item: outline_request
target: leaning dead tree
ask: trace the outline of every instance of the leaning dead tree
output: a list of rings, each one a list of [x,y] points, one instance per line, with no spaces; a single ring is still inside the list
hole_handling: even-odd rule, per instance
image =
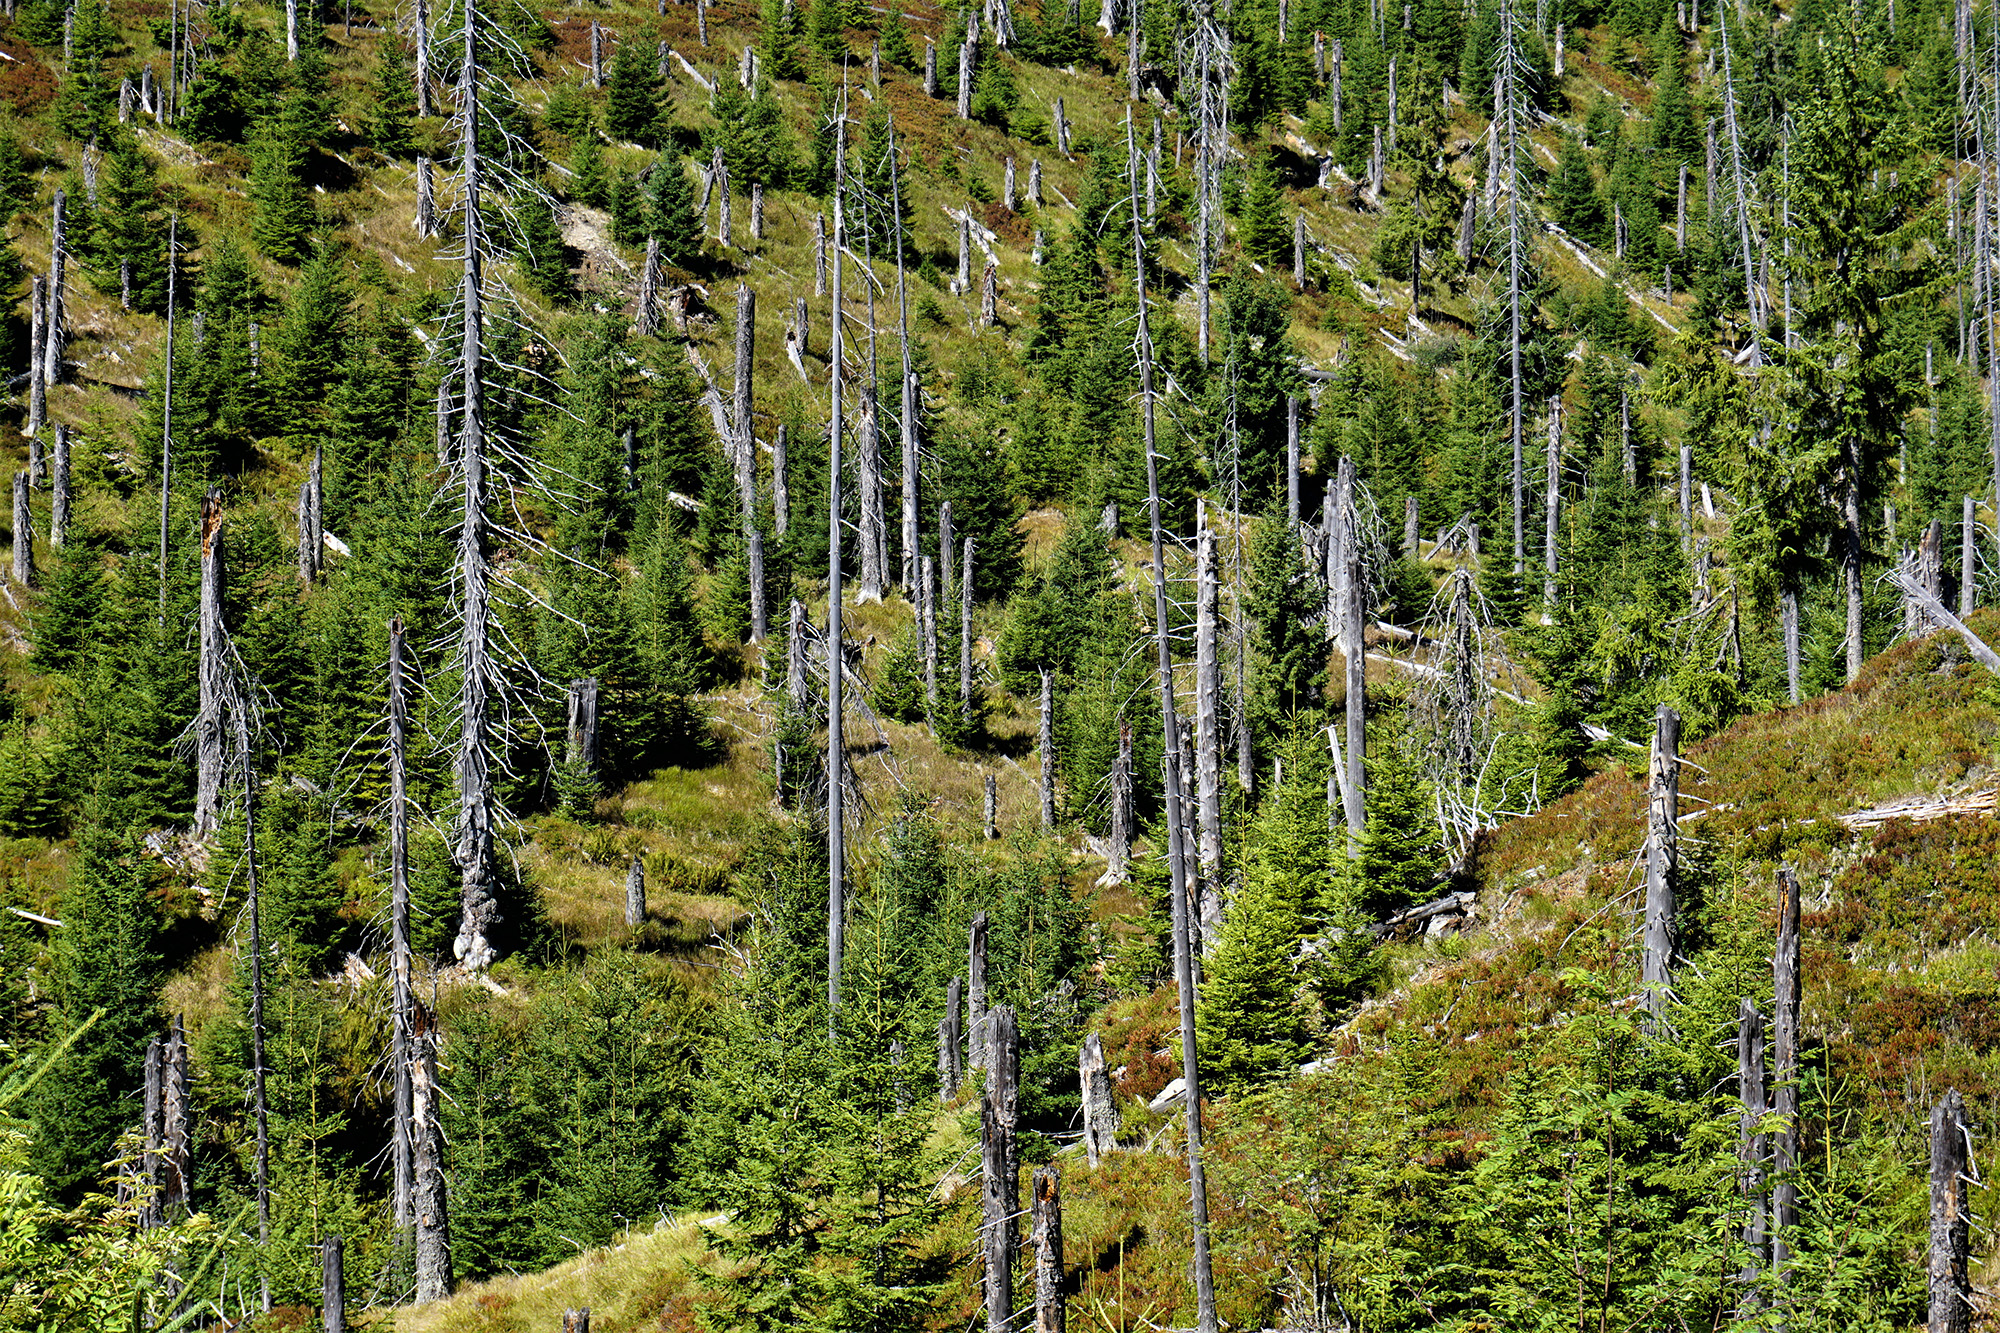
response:
[[[1773,1139],[1770,1250],[1772,1276],[1781,1287],[1789,1282],[1792,1234],[1797,1220],[1799,1146],[1801,1139],[1799,1119],[1799,1063],[1798,1058],[1800,993],[1800,898],[1796,874],[1790,866],[1778,869],[1779,915],[1774,960],[1775,1016],[1771,1106],[1779,1122]]]
[[[1184,809],[1182,800],[1180,731],[1173,685],[1157,443],[1153,347],[1149,330],[1145,284],[1145,231],[1140,219],[1137,146],[1129,113],[1127,118],[1128,188],[1134,246],[1137,320],[1135,346],[1138,365],[1148,489],[1158,678],[1162,711],[1164,767],[1175,962],[1186,1107],[1185,1131],[1200,1333],[1214,1333],[1218,1328],[1210,1251],[1205,1175],[1202,1162],[1199,1072],[1196,1040],[1190,885],[1186,874]]]

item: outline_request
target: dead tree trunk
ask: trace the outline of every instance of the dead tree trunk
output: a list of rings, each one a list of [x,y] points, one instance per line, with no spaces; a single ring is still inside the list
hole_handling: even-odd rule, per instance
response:
[[[764,540],[761,532],[753,525],[748,531],[746,543],[746,572],[750,598],[751,621],[750,642],[760,645],[768,635],[769,625],[766,581]]]
[[[1962,619],[1971,615],[1976,606],[1976,550],[1974,542],[1977,533],[1974,496],[1966,495],[1962,503],[1959,604],[1959,614]]]
[[[418,1006],[412,1036],[412,1121],[415,1132],[414,1148],[416,1253],[416,1299],[420,1304],[442,1299],[450,1293],[451,1273],[447,1183],[444,1171],[444,1140],[441,1119],[440,1090],[437,1083],[437,1031],[433,1015]]]
[[[1286,514],[1288,526],[1297,529],[1300,519],[1300,401],[1294,394],[1286,397]]]
[[[1217,649],[1218,627],[1218,588],[1214,534],[1209,526],[1205,502],[1198,502],[1197,521],[1195,702],[1195,764],[1197,823],[1197,857],[1201,884],[1206,892],[1218,884],[1221,861],[1221,744],[1219,720],[1220,663]]]
[[[61,550],[66,542],[70,518],[72,495],[70,440],[68,427],[58,422],[51,471],[51,501],[49,543],[52,550]]]
[[[345,1297],[343,1239],[338,1234],[328,1234],[321,1240],[322,1296],[322,1325],[325,1333],[344,1333],[346,1323],[344,1315]]]
[[[573,771],[583,775],[594,775],[597,759],[599,726],[598,721],[599,683],[594,677],[570,681],[568,689],[566,740],[566,764]]]
[[[23,589],[32,587],[36,581],[33,551],[32,513],[27,472],[22,471],[14,473],[12,501],[12,561],[14,582]]]
[[[1772,1163],[1774,1186],[1771,1215],[1771,1269],[1780,1286],[1788,1281],[1791,1233],[1796,1220],[1798,1190],[1796,1176],[1799,1146],[1798,1055],[1800,984],[1799,891],[1795,873],[1790,866],[1780,866],[1777,877],[1780,897],[1778,929],[1774,957],[1775,1016],[1772,1108],[1781,1121],[1774,1143]]]
[[[1659,704],[1656,714],[1656,728],[1650,753],[1645,923],[1641,982],[1647,992],[1646,1003],[1656,1030],[1664,1030],[1664,1015],[1672,984],[1678,854],[1678,781],[1680,716],[1669,705]]]
[[[917,417],[921,392],[912,366],[906,267],[903,252],[904,230],[900,205],[900,172],[891,172],[892,196],[892,217],[896,243],[899,327],[901,358],[899,425],[902,469],[901,484],[902,582],[905,590],[916,588],[920,552],[919,494],[920,468]],[[890,141],[892,155],[896,149],[892,122]]]
[[[1013,1312],[1013,1280],[1018,1238],[1019,1184],[1018,1115],[1019,1053],[1016,1019],[1012,1009],[1002,1005],[991,1012],[984,1026],[986,1086],[982,1102],[982,1148],[983,1214],[981,1230],[985,1263],[985,1299],[988,1333],[1009,1333]]]
[[[1217,1322],[1209,1242],[1205,1176],[1201,1152],[1201,1120],[1190,890],[1184,864],[1185,829],[1180,787],[1180,732],[1174,698],[1165,571],[1163,519],[1158,471],[1153,355],[1145,287],[1144,230],[1140,222],[1136,145],[1128,116],[1128,193],[1135,257],[1136,343],[1148,485],[1158,687],[1161,695],[1168,842],[1183,1076],[1186,1093],[1185,1139],[1190,1188],[1190,1212],[1200,1333],[1215,1333]]]
[[[1747,1258],[1738,1280],[1745,1293],[1739,1303],[1739,1317],[1749,1316],[1758,1306],[1757,1289],[1766,1239],[1765,1161],[1769,1146],[1759,1127],[1768,1107],[1764,1058],[1765,1029],[1763,1019],[1753,1002],[1746,997],[1739,1004],[1738,1059],[1740,1103],[1739,1138],[1740,1188],[1747,1207],[1741,1235]]]
[[[590,1325],[590,1309],[585,1307],[580,1309],[565,1309],[562,1316],[562,1333],[589,1333]]]
[[[416,173],[417,199],[415,219],[416,234],[419,239],[427,239],[436,235],[438,231],[435,214],[434,189],[430,158],[421,156],[417,158]],[[643,331],[650,332],[650,327]]]
[[[983,779],[984,798],[983,803],[983,837],[989,841],[996,840],[1000,837],[997,825],[998,802],[996,777],[988,772]]]
[[[217,492],[211,489],[202,502],[200,538],[201,565],[199,614],[198,712],[195,724],[197,771],[193,832],[197,840],[211,838],[219,827],[226,756],[225,713],[229,692],[229,669],[222,613],[223,553],[221,504]]]
[[[159,1203],[162,1216],[171,1222],[184,1216],[191,1197],[192,1181],[193,1102],[187,1038],[182,1018],[178,1015],[170,1019],[168,1036],[163,1052],[162,1152]]]
[[[53,196],[52,213],[50,271],[46,299],[46,315],[44,325],[44,356],[43,373],[46,384],[52,387],[62,381],[67,337],[66,331],[65,280],[66,252],[66,195],[59,188]]]
[[[244,830],[243,862],[246,870],[246,912],[249,932],[250,976],[249,1019],[252,1043],[251,1095],[254,1124],[253,1186],[256,1197],[260,1249],[267,1255],[270,1237],[269,1133],[265,1040],[259,859],[256,845],[258,788],[253,760],[250,724],[241,705],[234,708],[238,762],[242,771]],[[260,1258],[261,1308],[267,1313],[273,1308],[268,1258]]]
[[[630,860],[626,881],[625,918],[628,926],[636,927],[643,924],[647,916],[645,874],[642,859],[635,854]]]
[[[734,377],[731,406],[733,433],[732,450],[742,529],[746,539],[755,527],[756,515],[755,481],[756,458],[752,408],[756,306],[754,290],[746,283],[738,287],[734,344]]]
[[[947,1103],[953,1098],[962,1079],[961,1035],[962,989],[961,979],[954,975],[947,985],[944,1011],[938,1026],[938,1063],[940,1100]]]
[[[844,958],[845,754],[843,684],[842,454],[844,425],[844,300],[843,291],[845,124],[844,110],[835,123],[835,163],[832,204],[833,238],[829,357],[829,503],[828,507],[827,746],[826,750],[828,886],[828,983],[829,1037],[834,1034],[839,1006],[841,969]]]
[[[772,452],[772,493],[774,534],[781,542],[787,536],[790,524],[790,511],[788,453],[788,427],[781,422],[777,429]]]
[[[1342,456],[1338,474],[1342,532],[1339,625],[1340,646],[1345,664],[1346,690],[1345,708],[1347,781],[1345,795],[1349,856],[1358,856],[1366,825],[1365,736],[1366,666],[1364,636],[1364,580],[1352,458]]]
[[[1780,595],[1781,626],[1789,702],[1795,705],[1801,701],[1800,670],[1800,653],[1798,593],[1790,575],[1786,575]]]
[[[1056,822],[1056,769],[1054,739],[1054,672],[1045,666],[1040,672],[1039,717],[1038,747],[1040,754],[1040,810],[1043,829],[1053,829]]]
[[[1968,1333],[1971,1324],[1969,1269],[1970,1209],[1968,1187],[1977,1182],[1969,1155],[1969,1134],[1961,1094],[1954,1087],[1934,1106],[1930,1119],[1930,1189],[1928,1270],[1929,1298],[1927,1333]]]
[[[46,387],[42,372],[45,359],[44,340],[47,323],[47,288],[44,278],[37,274],[32,280],[30,289],[29,406],[24,433],[37,435],[46,423]]]
[[[302,497],[303,524],[300,535],[300,578],[305,583],[315,583],[324,571],[324,528],[323,445],[316,441]]]
[[[156,1227],[163,1221],[160,1195],[164,1140],[164,1048],[161,1039],[156,1036],[149,1041],[144,1066],[142,1129],[143,1150],[139,1173],[144,1193],[144,1203],[140,1216],[140,1226]]]
[[[390,622],[388,674],[388,740],[389,744],[392,1012],[392,1062],[394,1085],[392,1144],[392,1217],[400,1238],[412,1219],[412,1142],[411,1061],[412,1021],[411,956],[409,936],[410,893],[409,889],[408,709],[404,680],[404,628],[400,617]]]
[[[1547,421],[1544,565],[1544,601],[1553,607],[1556,598],[1556,581],[1558,569],[1559,511],[1560,506],[1562,401],[1559,395],[1549,399]]]
[[[490,497],[486,432],[483,291],[484,238],[479,235],[484,177],[476,128],[479,122],[479,67],[475,59],[478,10],[468,3],[457,94],[460,102],[460,188],[466,229],[460,277],[460,319],[457,379],[461,400],[453,463],[461,493],[455,559],[458,631],[454,655],[458,673],[457,732],[451,756],[458,802],[454,854],[461,881],[461,917],[453,952],[468,971],[483,971],[498,954],[490,935],[501,919],[496,897],[495,800],[490,761],[495,742],[492,694],[499,678],[492,645]]]
[[[968,535],[964,540],[959,574],[960,612],[959,673],[959,701],[962,725],[969,730],[975,721],[973,690],[973,646],[972,625],[975,539]]]
[[[926,712],[935,730],[938,715],[938,639],[937,616],[938,588],[936,563],[932,557],[922,556],[920,563],[921,574],[919,604],[920,636],[926,699]]]
[[[1102,883],[1107,886],[1125,883],[1129,876],[1129,862],[1134,820],[1133,785],[1133,733],[1130,723],[1121,716],[1119,720],[1119,744],[1111,775],[1110,833],[1107,849],[1107,867]]]
[[[1060,1168],[1050,1165],[1036,1168],[1032,1177],[1032,1219],[1031,1236],[1034,1252],[1036,1333],[1065,1333],[1066,1322]]]
[[[864,383],[861,388],[857,430],[857,472],[860,511],[857,536],[859,544],[860,580],[856,595],[857,604],[882,602],[885,593],[886,511],[876,402],[872,384]]]
[[[1080,1049],[1079,1070],[1084,1144],[1090,1165],[1096,1168],[1105,1155],[1113,1150],[1119,1126],[1119,1117],[1113,1097],[1101,1040],[1098,1034],[1090,1033]]]

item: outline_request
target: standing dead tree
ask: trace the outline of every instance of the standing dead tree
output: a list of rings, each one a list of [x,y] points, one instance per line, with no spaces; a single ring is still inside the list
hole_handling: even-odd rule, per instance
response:
[[[827,690],[827,732],[828,970],[829,1035],[833,1033],[839,1009],[841,963],[844,950],[844,786],[845,752],[843,726],[842,655],[842,498],[841,459],[843,439],[844,381],[842,259],[846,242],[843,212],[845,176],[846,118],[844,101],[835,123],[835,166],[833,188],[832,302],[829,365],[830,424],[829,451]]]
[[[1498,11],[1499,39],[1495,59],[1492,131],[1498,159],[1503,215],[1509,337],[1509,422],[1511,449],[1511,505],[1514,573],[1521,574],[1525,563],[1525,481],[1524,472],[1522,335],[1523,283],[1528,257],[1519,146],[1527,130],[1523,123],[1528,111],[1523,83],[1530,73],[1520,42],[1513,0],[1501,0]]]
[[[1969,1274],[1970,1207],[1969,1188],[1979,1183],[1970,1156],[1970,1134],[1961,1093],[1954,1087],[1934,1107],[1930,1117],[1929,1240],[1927,1272],[1929,1292],[1927,1333],[1970,1333],[1972,1310]]]
[[[1739,1130],[1739,1188],[1746,1205],[1741,1237],[1747,1259],[1738,1279],[1743,1292],[1738,1305],[1739,1317],[1748,1317],[1758,1306],[1758,1284],[1766,1237],[1765,1165],[1769,1142],[1760,1125],[1768,1109],[1764,1056],[1765,1027],[1761,1013],[1747,996],[1740,1003],[1738,1026]]]
[[[387,734],[390,787],[390,834],[392,1021],[393,1110],[392,1115],[392,1218],[400,1236],[412,1222],[412,1007],[410,934],[408,746],[408,698],[405,680],[404,625],[398,617],[389,623]]]
[[[1200,1333],[1216,1333],[1217,1325],[1209,1235],[1205,1177],[1201,1152],[1201,1122],[1190,892],[1185,863],[1185,819],[1181,787],[1181,744],[1174,692],[1169,630],[1154,381],[1154,352],[1149,328],[1145,287],[1144,231],[1139,214],[1138,156],[1131,118],[1127,114],[1128,185],[1135,259],[1136,345],[1147,472],[1158,679],[1161,703],[1176,984],[1179,1003],[1183,1077],[1186,1094],[1186,1144]]]
[[[1113,1098],[1101,1039],[1097,1033],[1090,1033],[1080,1049],[1079,1072],[1084,1143],[1090,1165],[1095,1168],[1107,1153],[1113,1150],[1119,1126],[1119,1115]]]
[[[1060,1168],[1053,1165],[1037,1167],[1032,1175],[1031,1234],[1034,1256],[1035,1333],[1065,1333],[1066,1324]]]
[[[1646,891],[1641,985],[1646,989],[1646,1003],[1656,1030],[1663,1029],[1666,1005],[1672,989],[1676,899],[1679,855],[1678,806],[1680,716],[1667,704],[1657,707],[1655,732],[1650,752]]]
[[[987,1015],[984,1031],[986,1085],[982,1101],[982,1245],[985,1262],[984,1286],[988,1333],[1009,1333],[1013,1314],[1013,1280],[1018,1242],[1019,1186],[1019,1043],[1016,1016],[1010,1007],[1000,1006]]]

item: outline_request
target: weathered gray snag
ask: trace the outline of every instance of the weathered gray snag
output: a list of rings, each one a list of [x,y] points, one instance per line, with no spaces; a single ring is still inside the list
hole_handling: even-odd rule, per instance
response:
[[[1096,1167],[1105,1155],[1113,1150],[1119,1127],[1119,1117],[1113,1097],[1100,1035],[1093,1032],[1087,1036],[1080,1049],[1079,1070],[1084,1144],[1090,1165]]]
[[[986,840],[997,840],[999,836],[997,821],[998,805],[996,776],[988,772],[983,779],[984,792],[983,807],[983,832]]]
[[[917,426],[920,390],[911,360],[907,274],[903,251],[905,229],[900,222],[900,172],[892,172],[892,219],[898,219],[894,226],[898,287],[898,306],[901,359],[899,424],[902,468],[901,483],[902,506],[901,523],[902,542],[901,581],[906,592],[916,587],[920,554],[919,491],[920,479],[919,440]],[[893,159],[896,149],[893,120],[890,127],[890,150]],[[935,692],[933,686],[929,699],[934,712]]]
[[[1757,1288],[1766,1237],[1765,1163],[1769,1145],[1759,1126],[1768,1108],[1764,1056],[1765,1028],[1762,1015],[1747,996],[1740,1002],[1738,1036],[1740,1189],[1745,1202],[1745,1217],[1741,1235],[1747,1258],[1739,1277],[1744,1293],[1738,1304],[1739,1317],[1748,1316],[1759,1304]]]
[[[1336,481],[1338,547],[1329,550],[1340,562],[1333,581],[1336,603],[1333,609],[1345,671],[1345,755],[1346,774],[1342,796],[1348,831],[1348,855],[1358,856],[1366,825],[1365,715],[1366,673],[1363,608],[1365,595],[1353,460],[1345,455],[1340,459]]]
[[[973,87],[972,66],[976,48],[976,35],[977,23],[975,18],[968,26],[967,35],[958,53],[958,62],[956,100],[956,114],[960,120],[970,119],[970,106]]]
[[[33,556],[33,532],[28,475],[24,470],[14,473],[12,497],[12,569],[14,582],[22,588],[32,587],[36,580]]]
[[[183,1019],[177,1014],[169,1020],[169,1031],[163,1054],[162,1153],[158,1202],[162,1217],[175,1221],[184,1216],[192,1193],[193,1102],[188,1047]]]
[[[625,915],[626,925],[635,927],[643,924],[647,916],[645,874],[642,859],[635,854],[630,860],[626,882]]]
[[[1646,990],[1646,1003],[1655,1025],[1662,1024],[1672,984],[1678,857],[1678,796],[1680,716],[1669,706],[1661,703],[1656,710],[1656,728],[1650,752],[1645,921],[1641,984]]]
[[[1201,1139],[1201,1126],[1190,886],[1186,875],[1184,808],[1180,786],[1180,737],[1174,697],[1166,588],[1163,521],[1159,483],[1153,357],[1145,288],[1144,231],[1139,218],[1136,145],[1128,116],[1128,184],[1135,258],[1136,344],[1147,471],[1158,688],[1161,696],[1168,841],[1183,1075],[1186,1092],[1185,1139],[1190,1188],[1190,1212],[1200,1333],[1215,1333],[1217,1327]]]
[[[1959,614],[1961,618],[1969,616],[1976,607],[1976,550],[1974,543],[1976,533],[1975,502],[1973,496],[1968,495],[1963,498],[1962,506],[1959,601]]]
[[[933,99],[938,96],[937,57],[936,46],[927,39],[925,49],[922,89],[925,96]]]
[[[1781,1121],[1773,1146],[1772,1166],[1774,1185],[1771,1213],[1771,1264],[1773,1275],[1782,1286],[1788,1279],[1791,1233],[1796,1221],[1799,1134],[1798,1063],[1800,984],[1799,891],[1795,871],[1789,866],[1781,866],[1777,873],[1780,902],[1774,962],[1775,1015],[1772,1108]]]
[[[322,1292],[322,1323],[325,1333],[344,1333],[346,1323],[344,1315],[345,1296],[343,1241],[339,1234],[327,1234],[321,1242]]]
[[[985,1262],[984,1283],[988,1333],[1009,1333],[1013,1314],[1013,1281],[1018,1243],[1019,1184],[1018,1113],[1019,1051],[1016,1019],[1011,1007],[999,1006],[989,1014],[984,1031],[986,1084],[982,1104],[982,1239]]]
[[[788,455],[788,427],[781,422],[778,427],[772,450],[772,495],[774,534],[780,542],[786,537],[790,524],[790,509]]]
[[[1972,1313],[1969,1276],[1970,1202],[1967,1188],[1977,1182],[1969,1155],[1969,1133],[1960,1092],[1954,1087],[1934,1106],[1930,1119],[1930,1161],[1928,1277],[1929,1295],[1927,1333],[1969,1333]]]
[[[317,581],[323,571],[324,545],[324,531],[323,446],[316,441],[307,476],[301,490],[299,510],[299,576],[302,582],[309,584]]]
[[[973,642],[972,627],[975,539],[969,535],[964,539],[960,571],[959,701],[962,723],[969,728],[974,720],[973,675]]]
[[[813,221],[813,241],[815,257],[815,296],[825,297],[828,293],[828,272],[826,227],[824,214],[815,213]]]
[[[1039,158],[1031,159],[1027,189],[1027,201],[1039,207],[1043,202],[1042,179],[1042,165]]]
[[[1038,747],[1040,756],[1040,812],[1043,829],[1054,829],[1056,818],[1053,671],[1045,666],[1040,672]]]
[[[412,1032],[412,1122],[415,1129],[414,1149],[416,1254],[416,1299],[420,1304],[441,1299],[450,1293],[451,1271],[447,1183],[444,1170],[444,1144],[437,1078],[437,1032],[433,1015],[418,1006]]]
[[[403,672],[404,626],[399,617],[389,624],[388,697],[388,733],[390,796],[391,953],[392,981],[392,1060],[394,1091],[392,1138],[392,1217],[399,1234],[412,1223],[412,1157],[413,1145],[411,1083],[412,1002],[409,927],[410,895],[409,887],[408,708]]]
[[[1221,773],[1219,709],[1218,596],[1215,544],[1204,501],[1198,501],[1197,516],[1195,704],[1195,743],[1194,764],[1197,818],[1197,852],[1200,880],[1205,892],[1215,887],[1221,864]]]
[[[948,603],[955,587],[956,549],[952,507],[950,500],[944,500],[939,507],[938,532],[939,586],[944,603]]]
[[[884,596],[886,572],[886,511],[876,402],[872,383],[865,382],[860,386],[857,425],[856,473],[858,482],[859,518],[857,533],[860,576],[856,594],[857,604],[882,602]]]
[[[734,346],[734,375],[731,410],[733,433],[731,449],[743,531],[746,537],[755,525],[756,508],[755,494],[756,452],[752,412],[752,401],[756,307],[754,290],[746,283],[738,286]]]
[[[748,532],[746,542],[746,576],[749,587],[751,618],[750,642],[762,644],[769,630],[764,541],[762,533],[753,525]]]
[[[430,82],[431,54],[430,21],[428,0],[417,0],[412,27],[415,46],[414,80],[418,117],[427,118],[431,115]]]
[[[1107,869],[1100,883],[1106,887],[1126,882],[1129,876],[1129,863],[1134,821],[1133,788],[1133,735],[1130,723],[1121,716],[1119,720],[1119,746],[1110,777],[1111,799],[1110,828],[1107,846]]]
[[[67,338],[65,297],[66,235],[66,194],[58,188],[53,197],[52,212],[50,270],[46,296],[43,350],[44,354],[43,373],[46,384],[52,386],[62,382]]]
[[[919,616],[927,715],[935,728],[938,711],[938,638],[937,615],[938,586],[936,564],[932,557],[922,556],[920,563],[921,573],[919,603]]]
[[[1555,602],[1558,567],[1559,515],[1560,506],[1562,399],[1558,395],[1550,397],[1547,416],[1544,570],[1544,601],[1552,606]]]
[[[457,635],[453,658],[458,673],[457,728],[452,755],[457,801],[454,857],[461,880],[461,917],[453,952],[468,971],[480,972],[498,956],[490,935],[501,919],[496,896],[495,799],[490,760],[495,738],[492,698],[498,675],[493,653],[488,457],[486,437],[483,272],[486,245],[480,231],[484,174],[476,130],[479,122],[479,66],[475,57],[479,9],[468,0],[462,25],[463,41],[457,94],[460,108],[459,174],[465,234],[460,279],[460,318],[457,383],[459,393],[458,436],[452,460],[462,494],[455,557]]]
[[[149,1042],[144,1066],[142,1138],[143,1147],[139,1173],[146,1195],[139,1222],[142,1227],[158,1226],[162,1220],[160,1193],[164,1146],[164,1045],[156,1035]]]
[[[29,436],[27,443],[27,474],[30,488],[38,488],[44,483],[46,471],[44,447],[42,439],[39,435]]]
[[[415,218],[415,229],[418,239],[427,239],[438,235],[431,159],[421,156],[417,160],[416,172],[417,200]]]
[[[955,1094],[963,1076],[961,1045],[962,979],[954,975],[947,985],[944,1012],[938,1024],[938,1064],[940,1101],[948,1103]]]
[[[200,583],[199,606],[198,710],[194,728],[197,769],[193,832],[197,839],[211,838],[219,827],[226,756],[225,714],[230,694],[228,652],[222,615],[223,571],[222,511],[218,493],[211,489],[202,502],[200,522]]]
[[[565,1309],[562,1316],[562,1333],[589,1333],[590,1325],[590,1309],[585,1307],[580,1309]]]
[[[1796,588],[1788,576],[1780,593],[1781,632],[1786,668],[1788,699],[1790,703],[1797,704],[1801,701],[1799,618],[1798,595]]]
[[[573,769],[587,774],[594,771],[597,761],[599,726],[598,714],[599,684],[595,678],[572,680],[567,688],[566,763]]]
[[[1013,157],[1009,156],[1003,159],[1002,205],[1009,212],[1016,211],[1016,170]]]
[[[1300,520],[1300,402],[1296,395],[1288,395],[1286,399],[1287,420],[1286,431],[1286,514],[1288,526],[1296,528]]]
[[[32,278],[30,287],[29,406],[24,432],[30,435],[38,434],[46,422],[46,385],[41,372],[44,361],[43,342],[46,326],[47,290],[45,281],[39,274]]]
[[[1035,1333],[1066,1333],[1060,1167],[1046,1165],[1035,1169],[1032,1176],[1032,1213],[1031,1238],[1034,1254]]]
[[[844,740],[842,594],[842,463],[844,395],[844,311],[842,258],[846,239],[842,208],[845,167],[845,105],[835,124],[835,166],[833,188],[832,305],[830,317],[829,374],[830,423],[829,444],[827,691],[827,733],[828,965],[829,1036],[833,1035],[839,1007],[841,965],[844,952],[844,774],[846,763]]]

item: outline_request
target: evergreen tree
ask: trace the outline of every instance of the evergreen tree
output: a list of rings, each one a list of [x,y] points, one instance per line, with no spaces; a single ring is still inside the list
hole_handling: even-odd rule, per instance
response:
[[[1682,37],[1671,14],[1665,14],[1662,19],[1654,44],[1655,81],[1651,141],[1663,170],[1671,170],[1679,164],[1700,165],[1704,154],[1703,134],[1695,119],[1685,68]]]
[[[645,44],[636,40],[620,42],[606,83],[605,130],[615,140],[656,147],[671,127],[672,111],[669,90]]]
[[[1267,153],[1251,174],[1243,195],[1241,210],[1238,216],[1238,236],[1245,253],[1255,259],[1275,265],[1289,258],[1292,241],[1292,230],[1277,179],[1275,163]]]
[[[152,168],[132,136],[121,135],[113,144],[102,183],[91,247],[94,280],[102,291],[122,293],[129,289],[131,309],[146,314],[164,313],[166,293],[165,228],[162,223]]]
[[[573,149],[571,161],[573,177],[572,194],[578,202],[594,208],[603,208],[608,202],[610,183],[602,152],[593,131],[579,139]]]
[[[769,77],[774,80],[797,81],[806,77],[800,51],[801,32],[799,15],[793,0],[762,0],[762,40],[760,47]]]
[[[272,259],[293,264],[306,256],[319,218],[304,177],[309,148],[285,117],[273,115],[264,121],[251,148],[252,164],[249,193],[257,209],[251,233],[259,249]]]
[[[1612,239],[1606,209],[1597,189],[1586,151],[1574,136],[1564,135],[1556,168],[1549,181],[1548,201],[1555,220],[1571,235],[1583,243],[1600,248],[1608,247]]]
[[[890,66],[914,72],[918,67],[918,59],[905,22],[903,11],[898,7],[892,7],[879,32],[881,59]]]
[[[645,227],[648,238],[660,240],[663,261],[681,268],[691,268],[700,258],[703,235],[702,220],[695,214],[696,198],[691,181],[681,160],[673,154],[663,153],[656,157],[648,174],[645,189]]]
[[[401,41],[390,35],[379,43],[372,92],[372,101],[366,121],[371,142],[377,150],[392,158],[408,157],[415,150],[414,127],[416,107],[412,62]]]
[[[521,228],[521,244],[516,256],[534,289],[546,300],[558,304],[565,303],[575,295],[574,281],[569,271],[569,251],[548,203],[537,197],[531,197],[519,206],[518,215]]]

